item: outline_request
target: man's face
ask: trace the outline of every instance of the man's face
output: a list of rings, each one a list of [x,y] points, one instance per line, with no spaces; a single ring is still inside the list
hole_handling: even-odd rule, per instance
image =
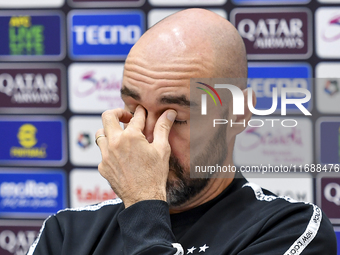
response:
[[[200,109],[200,102],[190,102],[190,80],[180,82],[167,87],[167,83],[163,81],[158,81],[154,84],[148,84],[129,78],[133,75],[129,72],[125,72],[122,90],[122,97],[125,103],[125,109],[133,113],[138,105],[142,105],[147,112],[145,128],[143,132],[149,142],[153,142],[153,131],[157,120],[164,111],[168,109],[172,109],[176,110],[178,114],[169,135],[169,141],[171,148],[171,153],[169,163],[169,175],[167,183],[167,200],[170,206],[174,207],[182,205],[196,195],[206,187],[210,179],[206,178],[190,178],[190,167],[195,168],[191,162],[195,162],[196,165],[212,165],[218,163],[222,165],[227,155],[226,142],[226,133],[223,127],[218,128],[215,133],[209,132],[204,132],[205,135],[199,138],[199,145],[195,150],[194,156],[190,162],[190,103],[196,107],[195,112]],[[200,130],[208,130],[210,127],[204,127],[204,123],[200,123]]]
[[[201,191],[208,183],[210,179],[190,179],[190,110],[190,105],[196,107],[200,110],[200,102],[190,102],[190,78],[197,77],[212,77],[214,72],[213,68],[213,61],[210,54],[200,54],[197,46],[193,51],[189,51],[184,46],[183,53],[176,51],[172,52],[170,47],[168,51],[158,50],[157,45],[152,48],[152,53],[146,54],[148,50],[149,44],[145,44],[137,50],[132,51],[126,61],[125,65],[122,88],[122,98],[125,103],[125,109],[133,113],[138,105],[143,106],[147,113],[145,127],[143,131],[146,138],[149,142],[153,142],[153,133],[156,122],[163,112],[169,109],[174,109],[177,113],[177,117],[173,125],[169,135],[169,143],[171,147],[171,154],[169,162],[169,173],[167,185],[167,198],[170,206],[178,206],[186,202]],[[226,156],[226,152],[218,148],[219,153],[211,157],[211,151],[216,149],[219,140],[220,144],[225,143],[225,132],[208,132],[200,138],[199,144],[192,155],[194,160],[200,162],[204,162],[210,159],[224,160]],[[212,129],[207,123],[201,123],[200,130],[206,130]],[[162,55],[165,57],[158,57]]]

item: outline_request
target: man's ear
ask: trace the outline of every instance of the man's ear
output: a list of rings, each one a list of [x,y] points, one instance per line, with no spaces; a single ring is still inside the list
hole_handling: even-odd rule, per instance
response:
[[[232,115],[232,111],[230,114],[231,114],[230,120],[233,120],[232,121],[232,127],[231,125],[231,121],[229,123],[230,129],[229,133],[233,136],[235,136],[243,131],[247,126],[248,122],[251,118],[252,117],[252,113],[249,109],[248,104],[248,96],[252,97],[252,103],[255,108],[256,102],[256,96],[254,91],[252,89],[252,94],[248,95],[248,88],[247,88],[243,90],[242,89],[244,100],[244,114],[242,115]],[[230,108],[231,110],[232,108],[232,101],[231,103]]]

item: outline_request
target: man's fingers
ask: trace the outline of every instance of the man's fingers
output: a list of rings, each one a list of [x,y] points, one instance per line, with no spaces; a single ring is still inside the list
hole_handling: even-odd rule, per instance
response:
[[[136,109],[133,117],[127,127],[128,128],[132,128],[130,127],[136,128],[141,131],[144,129],[145,125],[146,111],[142,106],[138,105]]]
[[[121,109],[115,109],[113,110],[109,110],[105,111],[102,115],[102,119],[103,125],[105,132],[105,134],[109,139],[114,136],[115,133],[119,132],[119,133],[123,131],[122,127],[120,125],[120,121],[125,123],[129,122],[132,117],[132,114],[125,110]]]
[[[171,128],[175,119],[177,115],[177,112],[173,110],[166,110],[160,117],[157,121],[154,130],[154,142],[152,142],[158,146],[161,146],[165,144],[167,145],[168,143],[168,139]]]

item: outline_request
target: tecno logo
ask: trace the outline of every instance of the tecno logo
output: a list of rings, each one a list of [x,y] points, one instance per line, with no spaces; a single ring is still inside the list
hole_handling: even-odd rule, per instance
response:
[[[137,11],[86,11],[76,10],[70,12],[68,15],[70,52],[70,56],[75,59],[113,59],[125,59],[131,48],[134,45],[144,32],[144,13]]]
[[[287,88],[283,87],[285,88],[281,88],[281,115],[286,115],[286,109],[288,104],[293,104],[305,115],[312,115],[302,104],[308,102],[311,97],[311,92],[304,88]],[[216,89],[227,89],[231,92],[233,100],[233,115],[244,115],[244,95],[241,89],[235,85],[227,84],[215,84],[214,87]],[[270,109],[264,110],[259,110],[255,109],[253,105],[252,94],[252,88],[248,86],[248,98],[247,102],[249,110],[256,115],[266,116],[271,114],[275,112],[277,108],[278,102],[278,93],[277,88],[272,88],[272,105]],[[201,115],[207,115],[207,98],[206,94],[201,94]],[[287,95],[292,93],[301,93],[306,96],[303,98],[287,98]],[[219,96],[215,90],[216,94],[219,98]],[[211,92],[210,95],[212,97]]]
[[[114,45],[118,43],[123,45],[126,44],[135,44],[140,37],[142,33],[140,26],[132,25],[125,26],[121,25],[116,25],[112,26],[108,25],[104,25],[100,26],[93,25],[91,26],[73,26],[73,32],[75,33],[76,45],[83,45],[85,41],[88,45]]]

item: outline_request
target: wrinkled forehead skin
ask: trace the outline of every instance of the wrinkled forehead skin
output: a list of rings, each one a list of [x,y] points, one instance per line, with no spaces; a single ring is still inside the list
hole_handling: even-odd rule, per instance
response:
[[[126,60],[124,74],[124,79],[131,78],[135,81],[139,81],[144,84],[173,87],[172,88],[186,86],[189,90],[190,82],[190,78],[236,77],[246,77],[247,73],[247,63],[245,50],[243,42],[236,29],[225,19],[210,11],[202,9],[188,9],[170,16],[161,21],[147,31],[134,46],[131,50]]]

